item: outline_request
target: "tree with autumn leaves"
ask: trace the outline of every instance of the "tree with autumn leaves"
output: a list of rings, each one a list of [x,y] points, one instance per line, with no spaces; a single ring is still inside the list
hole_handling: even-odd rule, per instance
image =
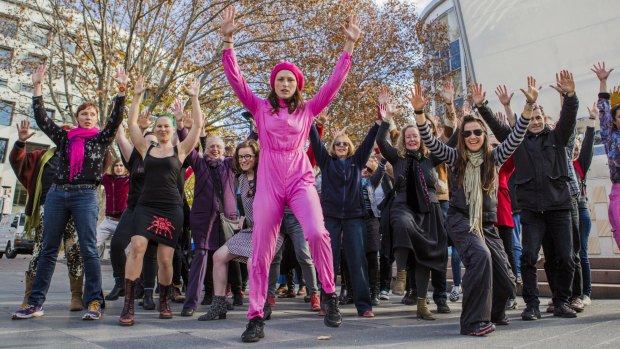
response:
[[[269,88],[269,73],[275,64],[284,60],[295,62],[304,72],[306,80],[305,94],[314,95],[330,75],[341,49],[339,26],[347,21],[351,7],[360,14],[364,30],[347,80],[330,107],[330,120],[326,132],[347,126],[352,138],[361,138],[367,128],[368,115],[376,113],[376,90],[379,85],[386,84],[398,90],[412,83],[415,68],[419,70],[429,63],[421,53],[428,38],[437,37],[437,31],[422,25],[413,4],[405,0],[390,0],[380,6],[372,0],[331,1],[323,0],[259,0],[255,1],[161,0],[46,0],[31,6],[42,14],[50,31],[50,44],[39,52],[46,60],[49,74],[46,84],[51,95],[51,103],[68,118],[83,100],[95,101],[100,108],[102,121],[107,116],[115,86],[111,77],[116,66],[123,66],[135,80],[138,73],[145,76],[150,86],[144,101],[145,111],[156,113],[166,113],[188,77],[197,76],[201,84],[200,100],[205,116],[207,130],[233,135],[247,122],[241,117],[242,109],[225,80],[221,65],[222,42],[218,34],[218,16],[226,6],[234,4],[237,9],[237,21],[244,24],[235,37],[235,45],[240,65],[244,67],[245,77],[256,94],[266,96]],[[72,93],[57,94],[59,88]]]

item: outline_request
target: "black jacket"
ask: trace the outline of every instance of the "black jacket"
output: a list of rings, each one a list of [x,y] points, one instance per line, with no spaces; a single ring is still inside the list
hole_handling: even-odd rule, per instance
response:
[[[316,161],[321,170],[321,194],[320,198],[324,216],[341,219],[364,218],[366,213],[361,185],[361,172],[372,152],[379,125],[374,124],[362,143],[351,157],[343,160],[330,156],[327,150],[321,141],[316,126],[312,125],[310,132],[310,140]]]
[[[544,130],[537,134],[532,133],[528,131],[522,143],[513,155],[515,166],[515,171],[512,176],[515,184],[518,204],[519,208],[539,212],[551,210],[571,209],[571,198],[568,187],[568,165],[566,147],[575,128],[579,103],[576,94],[572,97],[565,96],[558,121],[554,130],[546,126]],[[500,142],[504,140],[510,131],[510,127],[499,122],[488,107],[484,106],[477,109]]]

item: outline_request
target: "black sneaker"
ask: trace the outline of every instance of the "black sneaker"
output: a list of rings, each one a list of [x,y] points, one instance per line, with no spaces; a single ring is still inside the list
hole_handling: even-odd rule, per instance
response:
[[[258,317],[251,319],[246,327],[246,329],[241,336],[242,342],[248,343],[257,342],[262,338],[264,338],[264,323],[262,319]]]
[[[476,325],[475,325],[473,329],[469,330],[463,329],[462,328],[460,333],[463,335],[474,336],[484,336],[494,331],[495,329],[495,325],[489,322],[481,322]]]
[[[527,305],[526,309],[521,313],[522,320],[527,321],[531,321],[536,320],[541,318],[540,310],[539,310],[538,306],[531,305]]]
[[[324,322],[326,326],[331,327],[339,327],[342,322],[342,316],[339,310],[338,305],[338,298],[334,292],[330,294],[325,294],[323,298],[322,303],[326,313],[324,318]]]
[[[562,303],[559,305],[555,305],[553,315],[557,317],[568,318],[573,318],[577,317],[577,313],[570,307],[568,303]]]
[[[439,298],[435,300],[435,302],[437,306],[437,312],[442,314],[446,314],[451,312],[451,310],[447,303],[447,300],[443,298]]]

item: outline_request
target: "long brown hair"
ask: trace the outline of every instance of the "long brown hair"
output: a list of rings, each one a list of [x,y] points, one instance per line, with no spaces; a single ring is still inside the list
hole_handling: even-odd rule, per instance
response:
[[[299,108],[303,108],[304,101],[300,91],[297,88],[292,97],[285,100],[287,107],[289,113],[291,114]],[[267,99],[271,105],[273,113],[276,114],[279,112],[280,108],[279,99],[275,92],[272,88],[268,95]]]
[[[243,148],[251,148],[254,153],[255,162],[253,169],[256,177],[257,166],[258,167],[260,148],[259,144],[254,140],[250,139],[250,140],[245,141],[238,144],[235,150],[233,158],[233,166],[237,173],[241,174],[243,171],[241,168],[238,158],[239,150]]]
[[[495,189],[497,178],[497,171],[493,157],[493,149],[489,143],[488,129],[484,121],[481,119],[472,115],[467,115],[463,117],[461,125],[458,130],[459,134],[456,148],[458,156],[455,166],[455,174],[458,186],[462,189],[464,180],[465,172],[468,160],[468,150],[463,133],[465,125],[469,123],[476,122],[479,124],[483,131],[485,136],[481,150],[484,152],[484,160],[481,166],[481,171],[482,189],[489,194],[493,193]]]

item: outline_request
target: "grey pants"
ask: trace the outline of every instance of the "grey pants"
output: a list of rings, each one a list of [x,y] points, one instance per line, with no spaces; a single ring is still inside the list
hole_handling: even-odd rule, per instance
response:
[[[285,213],[281,227],[281,234],[287,234],[292,242],[295,251],[296,257],[302,270],[303,275],[309,295],[318,291],[317,283],[316,272],[307,241],[305,240],[302,228],[295,216],[291,213]],[[269,276],[268,295],[275,295],[276,286],[280,270],[280,265],[282,258],[282,246],[276,253],[270,267]]]

